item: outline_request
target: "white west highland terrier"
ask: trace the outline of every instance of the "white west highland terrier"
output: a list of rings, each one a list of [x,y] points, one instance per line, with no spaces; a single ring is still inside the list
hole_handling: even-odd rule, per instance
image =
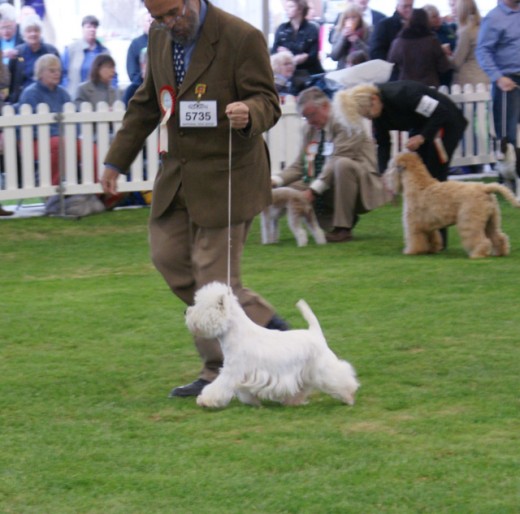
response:
[[[215,381],[205,387],[197,398],[197,405],[205,407],[226,407],[235,395],[243,403],[258,406],[261,400],[277,401],[287,405],[303,404],[311,390],[320,390],[350,405],[354,404],[355,393],[359,386],[354,369],[348,362],[339,359],[328,347],[317,318],[303,299],[296,304],[309,325],[308,329],[285,331],[270,330],[256,324],[247,317],[237,299],[225,284],[213,282],[196,291],[194,306],[187,308],[186,325],[195,336],[206,338],[218,338],[224,355],[224,365]]]

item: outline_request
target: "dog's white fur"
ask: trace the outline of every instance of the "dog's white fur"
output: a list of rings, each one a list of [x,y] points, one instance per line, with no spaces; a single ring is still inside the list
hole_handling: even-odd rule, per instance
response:
[[[195,336],[206,338],[218,338],[224,357],[223,367],[215,381],[205,387],[197,398],[197,405],[205,407],[225,407],[235,395],[243,403],[258,406],[261,400],[277,401],[289,405],[303,404],[311,390],[320,390],[350,405],[354,404],[355,393],[359,386],[354,369],[348,362],[338,359],[328,346],[316,317],[303,299],[296,304],[309,324],[309,329],[284,331],[270,330],[256,324],[247,317],[237,299],[226,285],[218,282],[212,282],[196,292],[194,305],[188,308],[186,314],[186,325]]]
[[[407,254],[438,253],[443,247],[439,229],[456,224],[463,246],[471,258],[508,255],[510,250],[508,236],[501,231],[501,219],[499,205],[494,193],[499,193],[515,207],[520,207],[520,204],[508,188],[496,183],[488,184],[476,182],[463,182],[455,181],[439,182],[431,176],[417,153],[404,152],[395,157],[383,177],[386,186],[396,193],[403,192],[403,223],[406,247],[403,252]]]
[[[265,208],[261,214],[262,244],[271,244],[279,242],[279,231],[278,222],[285,212],[287,212],[288,224],[296,240],[299,247],[306,246],[308,242],[308,236],[306,231],[304,225],[308,228],[317,244],[326,244],[325,232],[321,229],[311,202],[308,201],[303,192],[289,187],[279,187],[272,190],[272,204]]]
[[[500,147],[496,154],[497,161],[495,167],[497,172],[504,182],[504,183],[512,192],[516,194],[517,199],[520,199],[520,179],[517,174],[517,164],[518,154],[513,144],[508,142],[507,138],[503,138],[500,142]]]

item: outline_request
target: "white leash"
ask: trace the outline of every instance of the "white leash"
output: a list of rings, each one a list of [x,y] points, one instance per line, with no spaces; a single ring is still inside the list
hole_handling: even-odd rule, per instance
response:
[[[228,288],[231,292],[231,243],[232,245],[231,236],[231,200],[232,192],[231,188],[232,184],[231,178],[232,162],[232,132],[231,121],[229,124],[229,144],[228,151],[229,155],[228,159],[228,242],[227,269],[227,282]]]

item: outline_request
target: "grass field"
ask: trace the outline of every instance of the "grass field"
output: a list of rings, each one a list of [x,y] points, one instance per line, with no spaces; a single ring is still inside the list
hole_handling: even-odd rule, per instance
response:
[[[297,248],[287,229],[279,246],[262,246],[256,222],[243,261],[244,282],[267,298],[296,329],[305,325],[294,305],[299,298],[305,298],[319,318],[332,349],[355,365],[362,384],[355,407],[348,407],[327,396],[315,393],[307,406],[288,408],[271,403],[257,409],[234,402],[225,410],[209,411],[198,408],[193,399],[167,399],[170,388],[196,379],[200,363],[183,322],[183,305],[170,293],[148,259],[146,209],[114,212],[75,221],[50,218],[0,221],[0,275],[2,306],[0,313],[0,512],[22,514],[132,513],[229,514],[254,513],[357,514],[387,513],[514,514],[520,512],[519,338],[520,212],[502,203],[504,229],[512,241],[511,257],[470,261],[463,252],[454,229],[450,230],[450,249],[436,256],[403,257],[399,207],[387,206],[362,217],[353,243]]]

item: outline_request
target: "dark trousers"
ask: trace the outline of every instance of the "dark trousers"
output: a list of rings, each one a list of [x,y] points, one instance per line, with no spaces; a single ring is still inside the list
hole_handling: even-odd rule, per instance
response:
[[[517,140],[517,126],[520,122],[520,74],[508,76],[519,86],[512,91],[505,93],[494,82],[492,86],[492,94],[493,116],[496,134],[498,138],[507,137],[508,141],[518,148],[520,144]],[[505,133],[503,133],[504,122],[502,114],[504,110],[504,106],[506,115],[505,124]],[[506,104],[503,106],[504,100]]]
[[[423,160],[431,175],[438,180],[442,182],[447,180],[451,158],[459,143],[463,135],[468,123],[462,116],[442,129],[441,139],[447,156],[446,162],[442,162],[437,148],[434,141],[427,141],[418,149],[418,153]]]

